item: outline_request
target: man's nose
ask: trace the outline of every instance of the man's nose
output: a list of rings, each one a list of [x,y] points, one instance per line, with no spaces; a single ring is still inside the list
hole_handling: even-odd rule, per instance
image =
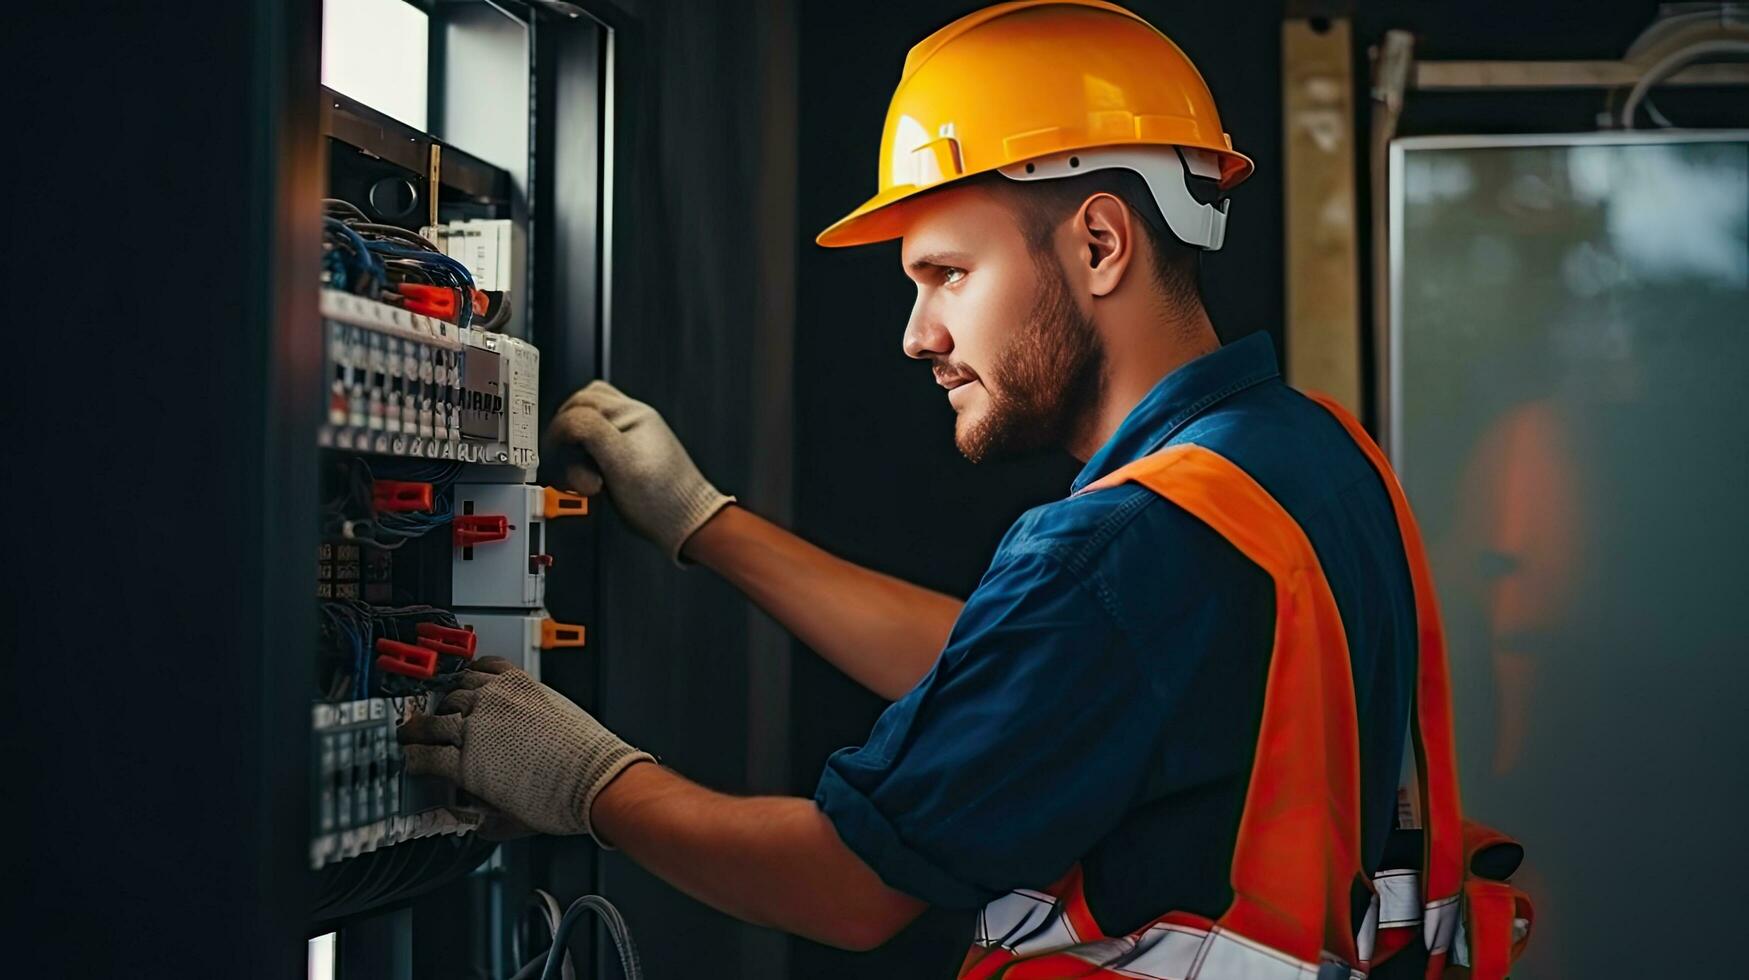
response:
[[[953,346],[951,335],[938,321],[931,317],[921,296],[913,309],[904,334],[902,345],[905,354],[914,359],[925,359],[945,355],[951,351]]]

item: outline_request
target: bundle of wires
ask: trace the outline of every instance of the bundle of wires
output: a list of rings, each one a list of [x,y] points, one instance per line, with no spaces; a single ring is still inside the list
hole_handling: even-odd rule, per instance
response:
[[[389,280],[386,266],[371,250],[367,241],[346,223],[330,216],[325,216],[323,226],[323,266],[327,286],[381,299]]]
[[[345,601],[328,601],[321,604],[320,634],[324,648],[337,652],[338,663],[325,693],[331,700],[368,698],[369,667],[371,663],[374,625],[373,618],[359,609],[364,604]]]
[[[560,905],[554,896],[543,889],[536,888],[525,906],[523,920],[528,920],[530,911],[535,913],[534,917],[544,928],[549,949],[552,937],[557,934],[563,915]],[[512,931],[512,963],[524,964],[515,975],[532,974],[544,966],[547,957],[545,953],[537,954],[533,960],[526,960],[523,944],[523,931],[520,927]],[[570,953],[566,950],[561,967],[561,980],[576,980],[576,972]]]
[[[403,299],[393,287],[399,283],[414,283],[459,289],[462,298],[457,305],[457,325],[464,328],[475,326],[483,330],[499,330],[509,318],[509,299],[501,294],[489,319],[475,325],[472,301],[475,283],[467,266],[448,255],[422,235],[396,226],[374,223],[357,207],[340,199],[324,199],[324,269],[330,286],[366,295],[380,302],[402,305]]]
[[[324,692],[331,698],[365,699],[379,691],[392,697],[407,697],[445,688],[465,664],[461,657],[440,656],[438,675],[428,682],[375,671],[375,639],[383,638],[416,644],[418,624],[428,623],[459,629],[460,623],[451,611],[434,606],[420,604],[396,607],[375,606],[356,600],[332,600],[321,603],[321,635],[325,648],[337,653],[340,667]]]
[[[411,461],[405,464],[382,466],[378,473],[363,459],[352,457],[344,464],[348,467],[338,493],[323,505],[323,531],[325,535],[388,550],[398,549],[408,541],[447,525],[453,520],[453,485],[464,467],[462,463]],[[433,486],[433,506],[431,512],[378,512],[375,508],[372,487],[377,478],[429,483]]]
[[[338,920],[390,903],[426,893],[478,867],[499,845],[469,835],[431,837],[409,840],[326,867],[321,871],[313,919],[324,925],[336,925]]]

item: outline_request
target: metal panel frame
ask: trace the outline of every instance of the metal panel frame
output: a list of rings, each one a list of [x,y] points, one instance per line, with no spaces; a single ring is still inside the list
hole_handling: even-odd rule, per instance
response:
[[[1610,131],[1587,133],[1503,135],[1436,135],[1398,138],[1390,143],[1387,192],[1389,224],[1388,259],[1389,302],[1385,334],[1386,346],[1382,360],[1386,371],[1385,404],[1380,407],[1380,417],[1386,420],[1385,448],[1400,478],[1405,466],[1402,426],[1402,332],[1401,285],[1403,250],[1403,165],[1405,156],[1413,151],[1463,149],[1500,149],[1530,147],[1667,144],[1676,143],[1749,142],[1749,129],[1707,130],[1670,130]]]

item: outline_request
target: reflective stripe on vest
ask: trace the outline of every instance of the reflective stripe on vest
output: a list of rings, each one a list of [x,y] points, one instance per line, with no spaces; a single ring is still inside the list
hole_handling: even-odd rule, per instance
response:
[[[1276,596],[1276,621],[1260,733],[1232,864],[1233,903],[1218,921],[1170,912],[1127,937],[1103,937],[1087,908],[1078,865],[1049,889],[1015,891],[985,907],[961,980],[1120,977],[1220,980],[1292,980],[1365,975],[1368,960],[1389,955],[1418,938],[1430,953],[1426,977],[1439,978],[1459,926],[1459,891],[1466,891],[1448,670],[1437,604],[1419,531],[1394,472],[1357,420],[1330,399],[1311,396],[1338,420],[1376,468],[1393,505],[1414,590],[1418,631],[1417,683],[1411,723],[1425,835],[1424,869],[1385,870],[1372,880],[1375,895],[1359,928],[1351,921],[1349,890],[1361,878],[1358,729],[1351,671],[1340,615],[1309,539],[1284,508],[1236,464],[1201,446],[1178,444],[1127,465],[1084,489],[1084,493],[1132,481],[1145,486],[1208,525],[1273,578]],[[1522,946],[1522,933],[1512,922],[1513,958]],[[1524,930],[1528,930],[1528,902],[1521,902]]]

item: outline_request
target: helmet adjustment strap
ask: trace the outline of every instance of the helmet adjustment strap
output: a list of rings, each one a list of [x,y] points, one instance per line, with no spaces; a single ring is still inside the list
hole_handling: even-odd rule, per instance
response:
[[[1063,178],[1113,168],[1129,169],[1143,178],[1172,234],[1185,244],[1211,251],[1220,250],[1224,241],[1229,202],[1219,191],[1220,164],[1215,154],[1196,148],[1163,145],[1155,146],[1110,146],[1056,153],[997,168],[1004,177],[1021,182]]]

